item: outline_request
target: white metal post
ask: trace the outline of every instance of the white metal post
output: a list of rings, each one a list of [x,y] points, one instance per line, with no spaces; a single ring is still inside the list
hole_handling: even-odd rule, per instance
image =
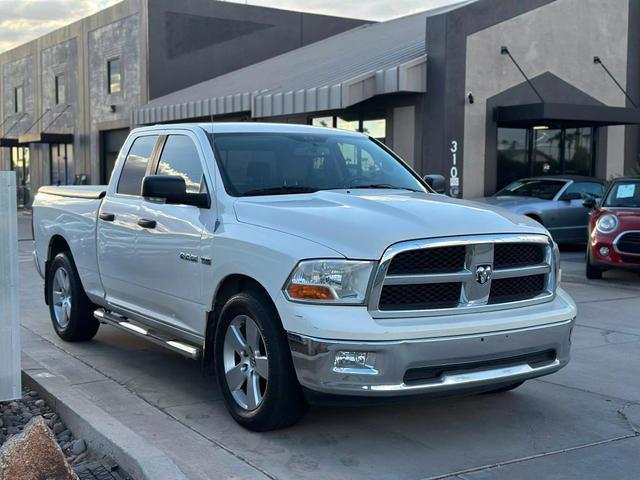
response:
[[[14,171],[0,171],[0,401],[13,400],[21,397],[20,331],[18,285],[18,248],[17,231],[16,176]]]

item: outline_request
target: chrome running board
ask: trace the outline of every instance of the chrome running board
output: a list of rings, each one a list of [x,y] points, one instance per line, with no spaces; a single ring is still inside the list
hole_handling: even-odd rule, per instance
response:
[[[102,308],[94,310],[93,316],[102,323],[113,326],[162,346],[193,360],[197,360],[201,358],[202,354],[202,348],[165,335],[146,327],[133,323],[125,317],[108,311]]]

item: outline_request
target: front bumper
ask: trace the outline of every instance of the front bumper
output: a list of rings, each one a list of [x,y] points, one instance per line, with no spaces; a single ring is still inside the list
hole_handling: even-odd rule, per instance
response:
[[[473,390],[525,380],[553,373],[568,364],[574,317],[563,321],[545,325],[490,333],[411,340],[358,342],[354,341],[332,341],[289,333],[289,342],[298,379],[304,388],[323,394],[374,397],[389,397],[422,394],[462,393],[466,390]],[[372,361],[368,368],[344,369],[334,367],[336,354],[340,352],[370,352]],[[540,360],[542,352],[547,355]]]

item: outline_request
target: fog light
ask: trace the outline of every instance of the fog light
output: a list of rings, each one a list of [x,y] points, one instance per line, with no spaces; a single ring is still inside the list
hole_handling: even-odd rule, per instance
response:
[[[610,252],[610,249],[607,247],[601,247],[599,250],[600,255],[603,256],[609,256]]]
[[[339,373],[344,373],[365,374],[374,375],[379,372],[374,367],[376,354],[373,352],[365,352],[337,351],[335,358],[333,371]]]

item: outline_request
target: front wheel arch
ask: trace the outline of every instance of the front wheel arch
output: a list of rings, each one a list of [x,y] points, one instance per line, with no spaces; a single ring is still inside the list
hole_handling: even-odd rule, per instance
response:
[[[208,377],[215,374],[213,348],[215,340],[215,333],[218,320],[223,307],[230,298],[236,294],[245,291],[251,291],[266,301],[273,309],[275,316],[282,326],[281,320],[274,302],[265,287],[257,280],[247,275],[241,274],[232,274],[223,279],[216,290],[211,309],[208,314],[205,335],[205,339],[203,355],[203,369]]]

